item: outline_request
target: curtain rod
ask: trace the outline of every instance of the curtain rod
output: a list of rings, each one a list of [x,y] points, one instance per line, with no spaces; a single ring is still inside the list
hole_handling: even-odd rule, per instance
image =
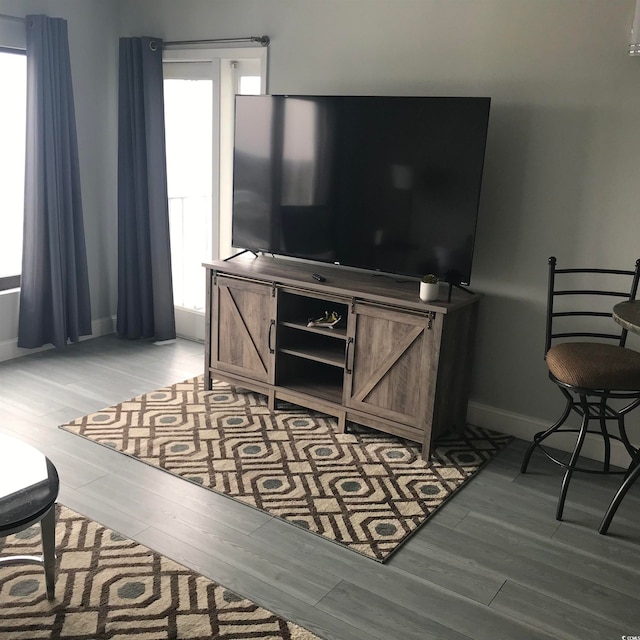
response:
[[[21,22],[26,23],[26,18],[18,17],[0,13],[0,19],[3,19],[11,21]]]
[[[264,47],[268,47],[270,44],[270,40],[269,36],[264,35],[258,36],[232,38],[224,38],[195,40],[173,41],[162,42],[162,47],[172,46],[198,44],[231,43],[244,43],[242,42],[257,43]],[[151,42],[150,46],[157,43]]]
[[[193,44],[235,43],[244,43],[242,42],[257,43],[264,47],[268,47],[270,44],[270,38],[266,35],[256,36],[234,38],[225,38],[211,39],[195,40],[171,41],[163,42],[163,47]],[[18,17],[0,13],[0,19],[26,23],[26,18]],[[151,41],[150,46],[154,51],[156,45],[155,41]]]

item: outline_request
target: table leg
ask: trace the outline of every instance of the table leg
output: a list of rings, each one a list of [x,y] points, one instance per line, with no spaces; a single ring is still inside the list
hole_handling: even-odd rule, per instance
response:
[[[41,520],[41,527],[43,554],[43,564],[45,576],[46,592],[48,600],[54,599],[55,585],[55,581],[56,577],[55,572],[55,539],[56,517],[55,511],[56,507],[54,504]]]

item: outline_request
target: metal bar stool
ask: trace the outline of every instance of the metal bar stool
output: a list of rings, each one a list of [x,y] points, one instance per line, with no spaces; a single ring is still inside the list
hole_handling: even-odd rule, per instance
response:
[[[569,485],[574,471],[590,473],[612,473],[610,466],[611,440],[618,440],[623,444],[631,459],[633,468],[640,463],[640,451],[630,443],[625,426],[625,415],[640,405],[640,353],[625,347],[627,331],[623,326],[618,333],[611,330],[611,297],[632,300],[636,297],[640,275],[640,260],[636,261],[635,270],[600,269],[590,268],[557,269],[555,257],[550,257],[549,264],[545,356],[551,381],[557,386],[565,398],[566,404],[560,417],[550,428],[535,435],[525,454],[521,468],[522,473],[526,473],[533,450],[540,449],[551,461],[565,469],[555,517],[561,521]],[[579,465],[581,452],[588,432],[601,436],[604,449],[602,469],[592,469]],[[576,442],[568,462],[563,462],[549,452],[543,444],[545,440],[556,433],[577,433]],[[580,428],[566,428],[565,423],[572,412],[580,417]],[[582,280],[580,284],[566,288],[566,277]],[[607,425],[612,421],[617,425],[617,433],[611,433]],[[594,288],[593,280],[602,281],[603,287]],[[603,322],[604,328],[592,328]],[[597,429],[589,430],[593,422]]]

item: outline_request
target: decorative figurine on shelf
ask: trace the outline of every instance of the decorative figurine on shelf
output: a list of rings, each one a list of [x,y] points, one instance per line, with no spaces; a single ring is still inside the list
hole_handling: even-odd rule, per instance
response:
[[[310,319],[308,323],[307,322],[307,327],[321,326],[326,327],[332,328],[341,320],[341,316],[335,311],[330,312],[325,311],[323,316],[319,318],[315,319]]]
[[[419,295],[421,300],[425,302],[429,301],[433,301],[437,299],[439,295],[439,281],[437,276],[433,274],[427,274],[422,277],[420,284]]]

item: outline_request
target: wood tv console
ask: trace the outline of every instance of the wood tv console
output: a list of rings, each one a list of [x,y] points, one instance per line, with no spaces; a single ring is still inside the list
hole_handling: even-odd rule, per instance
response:
[[[455,290],[449,302],[443,285],[440,300],[427,303],[419,300],[417,281],[401,277],[393,278],[370,272],[353,271],[331,265],[312,264],[281,258],[246,254],[231,259],[206,263],[207,289],[205,360],[205,388],[210,389],[214,378],[267,395],[269,409],[274,412],[277,399],[335,416],[344,432],[347,420],[421,443],[423,459],[428,459],[433,439],[441,433],[465,425],[479,295]],[[319,317],[335,310],[343,319],[333,328],[307,326],[308,320]],[[312,276],[317,271],[326,280],[318,281]]]

